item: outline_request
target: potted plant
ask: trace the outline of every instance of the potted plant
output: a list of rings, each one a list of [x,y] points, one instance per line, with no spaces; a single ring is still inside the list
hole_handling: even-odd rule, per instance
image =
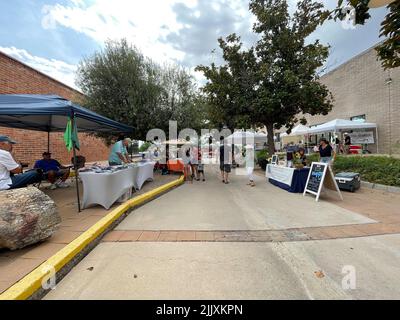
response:
[[[256,153],[257,163],[261,168],[264,172],[265,171],[268,163],[267,157],[268,159],[268,154],[267,150],[261,150]]]
[[[295,152],[297,153],[294,153],[293,162],[293,164],[296,169],[300,169],[304,168],[304,165],[299,152]]]

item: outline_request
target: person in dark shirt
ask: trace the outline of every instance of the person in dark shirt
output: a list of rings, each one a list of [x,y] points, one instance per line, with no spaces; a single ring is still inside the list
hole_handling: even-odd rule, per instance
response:
[[[352,138],[348,135],[346,135],[345,138],[345,153],[348,154],[350,153],[351,139]]]
[[[46,179],[52,184],[49,188],[53,190],[57,188],[66,188],[70,186],[65,182],[68,178],[70,173],[70,169],[61,165],[57,160],[51,158],[51,152],[43,152],[43,159],[35,162],[34,168],[42,170]],[[61,178],[61,180],[56,183],[57,178]]]
[[[300,157],[300,160],[303,166],[307,166],[307,158],[305,153],[305,149],[303,148],[299,148],[298,152]]]
[[[223,183],[228,184],[229,184],[229,174],[231,171],[231,162],[232,164],[231,157],[231,148],[228,144],[224,142],[224,137],[221,137],[220,140],[221,144],[219,150],[220,164],[220,168],[222,180]]]
[[[335,159],[336,155],[336,153],[332,147],[325,138],[322,138],[320,141],[319,151],[320,157],[320,162],[327,163],[331,164],[334,159]]]

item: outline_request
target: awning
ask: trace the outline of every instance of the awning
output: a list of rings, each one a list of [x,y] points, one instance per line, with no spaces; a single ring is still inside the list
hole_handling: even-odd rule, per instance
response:
[[[362,129],[367,129],[369,128],[374,129],[378,126],[374,123],[366,123],[355,121],[339,119],[335,119],[326,123],[310,128],[308,131],[309,134],[315,134],[329,132],[337,132],[341,130]]]
[[[53,132],[62,132],[66,129],[67,117],[74,116],[77,126],[80,132],[123,132],[128,133],[133,132],[133,128],[100,115],[92,111],[75,104],[70,101],[55,95],[0,95],[0,126],[40,131]]]
[[[234,133],[225,139],[228,143],[235,144],[249,144],[267,142],[267,134],[261,133],[255,133],[251,131],[235,131]]]
[[[305,135],[309,133],[310,128],[301,124],[300,124],[293,128],[290,134],[288,134],[285,132],[280,134],[280,137],[295,136]]]

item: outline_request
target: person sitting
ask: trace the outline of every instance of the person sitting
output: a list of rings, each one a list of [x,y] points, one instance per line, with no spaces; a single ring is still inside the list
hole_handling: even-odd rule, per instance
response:
[[[305,153],[305,149],[301,147],[298,151],[299,155],[299,159],[301,162],[303,166],[307,166],[307,158]]]
[[[57,188],[66,188],[70,186],[65,182],[69,178],[70,172],[69,167],[62,166],[57,160],[51,158],[51,152],[44,152],[42,155],[44,159],[36,161],[34,168],[43,170],[43,174],[46,180],[48,180],[51,184],[49,187],[49,189],[53,190]],[[62,178],[59,180],[57,179]]]
[[[39,182],[42,178],[41,172],[37,170],[33,170],[22,174],[22,166],[16,162],[11,153],[13,148],[13,145],[17,143],[7,136],[0,136],[0,190],[4,190],[22,188],[27,186],[27,185]]]

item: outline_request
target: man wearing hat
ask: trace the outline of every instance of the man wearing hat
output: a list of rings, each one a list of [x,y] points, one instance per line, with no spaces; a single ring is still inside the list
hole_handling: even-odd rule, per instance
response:
[[[117,141],[112,148],[109,158],[109,165],[112,166],[120,165],[124,163],[129,163],[131,162],[128,156],[127,148],[132,144],[132,140],[130,138],[126,138],[123,140]]]
[[[41,173],[36,170],[28,171],[30,172],[23,173],[22,166],[16,162],[11,153],[13,148],[13,145],[17,143],[8,137],[1,135],[0,138],[0,190],[14,189],[26,187],[27,185],[39,182],[42,177]]]
[[[53,190],[57,188],[66,188],[70,186],[65,182],[69,177],[70,173],[70,169],[61,165],[57,160],[51,158],[51,152],[44,152],[42,155],[44,159],[36,161],[34,168],[42,170],[45,178],[51,183],[49,189]],[[57,181],[58,178],[61,178],[61,180]]]

